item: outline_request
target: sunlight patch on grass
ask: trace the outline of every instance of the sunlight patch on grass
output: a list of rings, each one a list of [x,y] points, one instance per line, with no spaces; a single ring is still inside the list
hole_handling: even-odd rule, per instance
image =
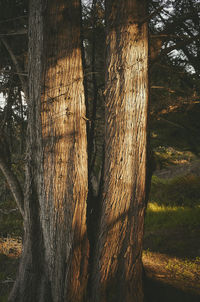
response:
[[[167,264],[166,267],[172,274],[177,276],[182,279],[192,279],[197,281],[198,279],[200,282],[199,270],[200,272],[200,258],[198,257],[197,256],[195,260],[191,261],[187,259],[184,260],[175,258],[176,259],[169,259]]]
[[[154,202],[150,202],[147,209],[147,212],[145,220],[145,228],[147,231],[151,230],[151,231],[160,229],[173,228],[177,226],[186,226],[191,227],[200,225],[200,206],[197,206],[192,208],[188,207],[172,206],[158,205],[158,204]]]
[[[176,211],[180,208],[182,208],[185,209],[183,207],[179,207],[175,206],[171,207],[169,206],[159,205],[156,203],[151,202],[150,204],[149,202],[148,209],[149,210],[155,212],[163,212],[170,211],[174,212],[172,211]]]

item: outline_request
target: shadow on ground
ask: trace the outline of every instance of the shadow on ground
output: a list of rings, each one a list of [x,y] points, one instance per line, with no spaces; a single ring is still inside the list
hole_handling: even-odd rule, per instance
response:
[[[177,226],[173,228],[164,230],[158,230],[150,232],[146,232],[145,236],[144,245],[144,250],[148,249],[153,252],[156,252],[168,254],[169,256],[181,258],[193,259],[200,256],[200,239],[199,235],[200,229],[200,225],[191,228],[186,226]]]
[[[145,275],[144,288],[145,298],[144,302],[199,302],[200,300],[200,295],[195,294],[183,291],[184,290],[178,289],[168,284],[166,284],[157,280],[155,280],[146,276]]]

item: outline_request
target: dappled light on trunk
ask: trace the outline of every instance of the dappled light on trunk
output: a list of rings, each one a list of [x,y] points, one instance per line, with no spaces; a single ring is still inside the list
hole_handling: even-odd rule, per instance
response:
[[[87,168],[87,147],[84,92],[81,53],[80,28],[80,1],[74,0],[70,2],[62,1],[50,1],[43,7],[40,1],[31,1],[30,11],[29,54],[30,58],[29,75],[30,96],[28,144],[27,187],[25,206],[25,237],[24,250],[20,267],[20,273],[9,301],[66,301],[66,299],[76,302],[82,301],[86,293],[87,278],[88,244],[86,233]],[[30,296],[27,295],[30,289]]]
[[[108,27],[106,44],[107,48],[106,59],[107,74],[106,72],[105,105],[106,121],[104,186],[102,202],[102,214],[99,229],[99,239],[96,249],[93,277],[92,301],[108,302],[113,301],[143,301],[142,278],[142,263],[141,259],[144,218],[146,203],[146,186],[147,176],[146,172],[147,160],[147,122],[148,100],[148,41],[147,24],[140,24],[146,13],[144,0],[140,4],[136,1],[121,1],[115,4],[107,0],[107,27]]]

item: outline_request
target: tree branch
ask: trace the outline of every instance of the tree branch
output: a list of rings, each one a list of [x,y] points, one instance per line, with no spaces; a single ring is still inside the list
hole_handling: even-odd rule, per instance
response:
[[[24,217],[24,196],[23,191],[19,182],[17,178],[9,166],[6,162],[5,158],[3,157],[1,153],[0,154],[0,168],[6,179],[11,191],[14,198],[22,216]]]
[[[24,15],[22,16],[17,16],[19,17],[5,19],[0,21],[0,24],[9,22],[14,21],[20,19],[27,19],[28,16]]]
[[[174,45],[166,48],[162,50],[158,56],[153,60],[151,62],[151,66],[156,62],[164,55],[166,55],[172,51],[176,49],[180,49],[184,46],[194,41],[199,39],[200,37],[200,35],[197,35],[193,37],[190,37],[187,39],[182,40],[178,42]]]
[[[14,64],[20,80],[22,85],[22,88],[24,92],[26,100],[28,99],[28,86],[27,82],[22,75],[23,71],[20,66],[15,55],[14,54],[7,41],[3,38],[1,38],[1,40],[4,46],[7,50],[13,62],[13,64]]]
[[[175,34],[161,33],[162,34],[158,34],[150,35],[150,39],[160,39],[164,38],[162,39],[169,38],[182,39],[186,41],[193,39],[197,37],[199,37],[199,35],[196,36],[192,35],[194,36],[189,35],[191,36],[187,35],[179,35]]]
[[[161,11],[162,11],[166,4],[164,5],[163,5],[159,7],[154,11],[150,14],[145,17],[140,23],[140,25],[141,25],[147,22],[153,18],[155,16]]]
[[[15,32],[1,33],[0,32],[0,37],[8,36],[12,36],[25,35],[27,34],[27,29],[22,29],[20,30],[19,30]]]

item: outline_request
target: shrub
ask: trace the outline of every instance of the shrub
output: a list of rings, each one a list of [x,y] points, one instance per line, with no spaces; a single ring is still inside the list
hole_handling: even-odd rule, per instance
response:
[[[200,205],[200,177],[193,175],[184,175],[186,176],[177,177],[172,179],[166,180],[160,179],[153,175],[151,189],[150,200],[155,202],[160,205],[181,206],[185,206],[192,207]]]

